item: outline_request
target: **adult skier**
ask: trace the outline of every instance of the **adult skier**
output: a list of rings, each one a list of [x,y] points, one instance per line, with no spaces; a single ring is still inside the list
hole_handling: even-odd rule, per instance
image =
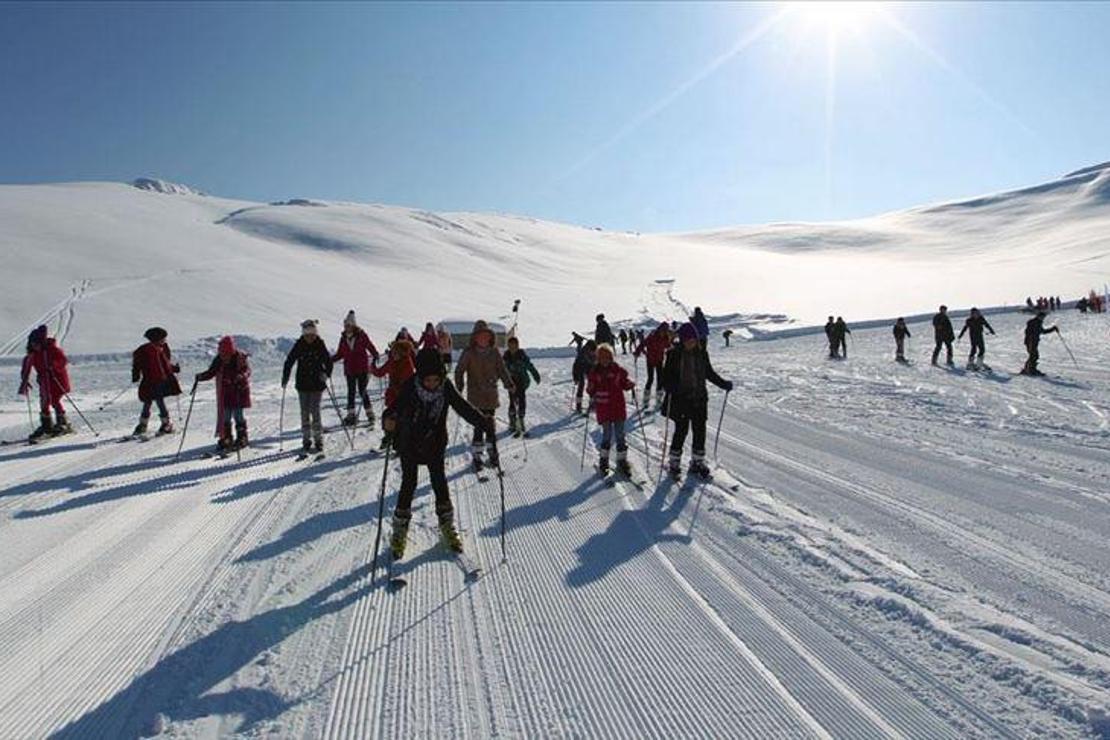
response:
[[[576,353],[581,352],[583,346],[588,338],[572,330],[572,340],[567,344],[574,344],[576,349]]]
[[[686,323],[679,329],[679,337],[681,344],[668,350],[661,379],[667,393],[665,404],[668,417],[676,424],[669,452],[669,469],[671,476],[677,479],[681,474],[681,456],[686,437],[692,428],[693,434],[691,463],[688,472],[703,478],[710,478],[710,472],[705,462],[708,395],[706,380],[726,391],[732,390],[733,383],[720,377],[711,366],[708,354],[699,344],[697,332],[692,324]]]
[[[726,329],[722,332],[722,336],[724,339],[726,348],[730,347],[730,339],[734,332],[730,329]]]
[[[953,327],[945,305],[940,305],[938,313],[933,316],[932,323],[934,330],[935,347],[931,359],[932,365],[937,365],[940,352],[943,346],[946,350],[946,363],[950,366],[954,365],[953,358],[953,343],[955,336]]]
[[[368,390],[369,375],[371,362],[378,362],[379,352],[367,333],[358,326],[353,308],[347,314],[343,323],[343,331],[338,341],[335,354],[330,357],[332,362],[343,362],[347,389],[347,411],[343,424],[354,426],[357,422],[356,393],[361,400],[368,423],[372,424],[375,418]]]
[[[462,553],[463,543],[454,525],[454,513],[445,471],[445,451],[448,443],[447,412],[449,407],[475,427],[493,434],[493,417],[484,415],[465,400],[447,378],[446,369],[437,350],[426,348],[415,355],[415,374],[403,384],[394,403],[383,412],[383,427],[395,440],[394,445],[401,464],[402,480],[394,512],[390,549],[395,560],[403,557],[411,518],[411,504],[417,486],[419,465],[426,465],[435,497],[435,510],[444,544],[453,551]]]
[[[133,432],[133,436],[146,435],[153,405],[157,405],[160,417],[160,424],[157,435],[173,433],[173,427],[164,398],[180,395],[181,389],[176,374],[180,372],[180,367],[172,361],[171,351],[166,341],[168,334],[163,327],[151,327],[143,335],[148,341],[133,351],[131,376],[133,383],[139,383],[138,395],[142,405],[139,422]]]
[[[437,342],[445,369],[449,370],[452,363],[453,340],[450,333],[446,328],[442,322],[436,326]]]
[[[620,328],[618,335],[618,338],[620,342],[622,350],[622,354],[627,354],[627,350],[628,334],[624,328]]]
[[[403,338],[399,338],[390,345],[386,362],[380,366],[375,363],[370,366],[371,373],[377,377],[389,377],[384,399],[385,409],[392,407],[396,401],[405,383],[415,374],[414,355],[414,350],[412,342]],[[388,448],[392,441],[392,434],[386,430],[380,445],[381,450]]]
[[[647,379],[644,387],[643,396],[644,403],[647,404],[651,396],[653,382],[657,382],[656,394],[657,408],[661,410],[664,390],[661,375],[666,354],[672,344],[672,339],[668,323],[661,322],[655,330],[644,340],[636,351],[636,355],[642,354],[646,357]]]
[[[1027,322],[1024,335],[1024,341],[1028,354],[1028,358],[1021,372],[1022,375],[1039,376],[1045,375],[1037,367],[1039,360],[1039,346],[1041,335],[1059,332],[1058,326],[1053,326],[1047,329],[1042,326],[1047,313],[1041,309],[1035,316]]]
[[[616,457],[618,471],[625,476],[631,476],[631,471],[627,458],[627,446],[625,436],[625,425],[627,414],[624,392],[635,388],[626,370],[615,363],[613,346],[602,344],[597,347],[597,363],[588,374],[587,391],[603,434],[599,450],[598,470],[603,475],[608,474],[611,445],[615,439],[617,452]]]
[[[501,355],[495,347],[495,334],[484,320],[478,320],[474,325],[467,349],[462,352],[454,373],[455,383],[460,393],[466,391],[467,400],[485,416],[490,419],[490,424],[474,424],[472,443],[472,460],[475,471],[480,472],[484,466],[483,447],[487,448],[489,465],[497,468],[500,463],[497,457],[495,429],[493,423],[494,416],[499,404],[499,395],[497,384],[500,379],[511,395],[515,393],[515,387]]]
[[[903,317],[899,317],[896,322],[893,328],[893,334],[896,344],[896,361],[906,363],[907,361],[904,354],[904,340],[912,336]]]
[[[603,313],[599,313],[596,317],[596,325],[594,335],[594,339],[597,345],[605,343],[612,345],[616,342],[615,337]]]
[[[588,374],[596,362],[596,351],[597,343],[592,340],[587,340],[577,352],[572,369],[572,378],[575,384],[575,411],[579,414],[583,413],[582,402],[585,385]]]
[[[295,387],[298,393],[302,436],[302,447],[305,453],[312,451],[319,453],[323,452],[323,431],[321,415],[321,399],[327,388],[327,381],[333,369],[333,361],[323,340],[318,335],[317,321],[306,320],[301,323],[301,337],[296,341],[285,359],[282,376],[282,387],[286,388],[294,365],[296,365]]]
[[[833,336],[838,349],[842,356],[846,359],[848,355],[847,348],[847,335],[852,333],[850,329],[842,317],[837,317],[833,332]]]
[[[218,343],[217,352],[208,369],[194,376],[197,383],[215,379],[217,406],[217,452],[223,453],[249,446],[248,426],[244,411],[251,406],[250,383],[251,371],[247,354],[239,350],[231,336],[223,336]],[[235,437],[231,436],[233,420],[235,424]]]
[[[526,352],[520,348],[518,338],[514,336],[508,340],[508,347],[503,357],[505,365],[512,379],[514,391],[509,393],[509,420],[511,428],[515,437],[528,436],[525,424],[525,416],[527,408],[526,392],[532,380],[539,384],[541,380],[540,375]]]
[[[709,331],[708,322],[700,307],[695,307],[694,312],[690,320],[697,331],[699,341],[703,347],[706,347],[709,335]]]
[[[30,371],[35,370],[40,399],[40,426],[31,433],[28,441],[34,443],[48,436],[55,436],[74,432],[67,419],[62,399],[71,389],[68,371],[68,359],[54,337],[47,337],[47,326],[41,325],[29,334],[26,355],[22,363],[19,395],[30,395]],[[55,413],[52,420],[51,409]]]
[[[967,367],[973,370],[984,367],[983,362],[985,352],[984,329],[995,335],[993,328],[977,308],[973,307],[957,338],[961,340],[965,333],[970,333],[971,348],[969,353]],[[978,363],[975,362],[978,355]]]
[[[824,327],[824,331],[829,349],[829,358],[834,359],[838,357],[838,352],[839,342],[834,339],[835,328],[836,324],[833,316],[829,316],[827,322]]]

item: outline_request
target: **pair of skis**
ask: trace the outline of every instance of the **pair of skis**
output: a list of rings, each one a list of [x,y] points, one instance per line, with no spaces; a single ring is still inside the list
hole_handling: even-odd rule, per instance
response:
[[[412,573],[415,567],[413,558],[396,560],[391,549],[387,549],[386,555],[387,563],[387,585],[390,591],[396,592],[403,589],[410,581]],[[461,571],[464,579],[464,583],[472,583],[478,580],[482,574],[482,569],[479,561],[465,551],[457,552],[449,549],[441,542],[438,546],[444,549],[449,560],[457,565]]]

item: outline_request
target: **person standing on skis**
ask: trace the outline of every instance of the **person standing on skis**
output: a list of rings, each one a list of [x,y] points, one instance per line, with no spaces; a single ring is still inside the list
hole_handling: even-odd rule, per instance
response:
[[[343,421],[345,425],[353,426],[357,423],[356,392],[361,400],[368,423],[372,424],[375,418],[368,390],[370,363],[378,361],[379,353],[368,334],[357,325],[355,313],[353,309],[347,313],[343,323],[343,331],[339,339],[335,354],[331,356],[332,363],[343,361],[347,390],[347,413]]]
[[[847,335],[852,333],[850,329],[842,317],[837,317],[833,332],[833,337],[837,345],[837,348],[845,360],[848,355],[847,346]]]
[[[596,315],[596,323],[594,339],[597,345],[604,343],[613,345],[616,340],[610,326],[606,320],[604,314],[600,313]]]
[[[435,328],[431,322],[427,322],[416,349],[433,349],[439,352],[439,339]]]
[[[527,407],[526,392],[532,380],[538,384],[542,380],[531,360],[524,350],[520,349],[518,338],[514,336],[508,340],[508,347],[502,358],[512,379],[514,391],[509,393],[509,422],[515,437],[524,437],[528,436],[525,424],[525,415]]]
[[[160,424],[157,435],[173,433],[173,427],[164,398],[180,395],[181,389],[176,374],[180,372],[180,367],[172,361],[171,351],[166,341],[168,334],[166,330],[160,327],[151,327],[143,335],[148,341],[133,352],[132,361],[132,383],[139,383],[138,395],[142,405],[139,421],[132,434],[138,436],[146,434],[151,414],[152,404],[157,404],[160,416]]]
[[[394,446],[401,463],[402,480],[394,512],[390,549],[395,560],[403,558],[411,516],[411,507],[418,480],[418,466],[423,465],[427,467],[435,499],[435,510],[444,544],[454,552],[462,552],[463,544],[454,524],[454,512],[445,471],[445,452],[448,440],[447,423],[448,408],[452,409],[470,424],[493,435],[493,417],[485,415],[465,400],[447,378],[447,373],[438,351],[426,348],[416,354],[414,375],[403,384],[394,403],[382,414],[385,431],[395,439]]]
[[[953,343],[955,336],[953,327],[945,305],[940,305],[938,313],[933,316],[932,323],[934,330],[935,346],[931,361],[934,366],[938,364],[938,359],[942,347],[946,348],[946,362],[948,366],[953,366]]]
[[[251,406],[250,381],[251,371],[247,354],[237,349],[232,336],[224,336],[218,341],[217,354],[206,371],[199,373],[195,376],[195,383],[215,379],[217,406],[217,451],[221,453],[249,446],[247,422],[244,411]],[[231,437],[233,420],[235,424],[235,438]]]
[[[968,359],[967,368],[973,370],[983,366],[983,360],[985,353],[984,329],[995,335],[994,329],[977,308],[973,307],[957,338],[961,340],[965,333],[970,332],[970,339],[971,347]],[[975,362],[978,355],[978,363]]]
[[[679,329],[680,345],[668,350],[661,379],[666,392],[665,407],[667,415],[676,425],[669,453],[669,470],[672,477],[677,478],[681,475],[681,457],[687,434],[693,432],[691,463],[688,472],[706,479],[711,475],[705,461],[708,402],[707,381],[726,391],[732,391],[733,383],[720,377],[712,368],[707,351],[700,346],[696,329],[689,322]]]
[[[622,354],[627,354],[628,333],[623,327],[619,331],[618,336],[622,349]]]
[[[823,326],[829,349],[829,359],[835,359],[839,357],[838,351],[839,347],[839,343],[835,338],[835,321],[833,316],[829,316],[827,323]]]
[[[376,364],[370,366],[371,373],[377,377],[388,377],[388,383],[385,393],[384,403],[386,410],[395,403],[402,387],[415,374],[414,357],[414,350],[412,342],[403,338],[398,338],[389,348],[387,361],[380,367]],[[384,450],[392,443],[392,435],[389,431],[385,431],[383,426],[384,435],[379,449]]]
[[[643,401],[646,406],[650,403],[653,382],[657,382],[656,395],[656,402],[657,410],[661,408],[664,391],[661,375],[666,354],[672,344],[672,339],[669,327],[666,322],[661,322],[655,330],[649,335],[644,340],[634,353],[637,357],[641,354],[646,355],[647,377],[643,393]]]
[[[453,360],[452,356],[453,346],[452,336],[441,321],[436,327],[437,343],[441,357],[445,367],[449,372]]]
[[[587,375],[596,362],[596,350],[597,344],[592,340],[587,340],[577,352],[572,369],[572,378],[575,384],[575,411],[579,414],[583,414],[582,401]]]
[[[700,307],[695,307],[693,315],[690,318],[690,322],[695,328],[698,334],[698,339],[704,349],[706,348],[709,336],[709,331],[708,322]]]
[[[893,333],[896,343],[896,361],[904,363],[907,362],[904,353],[904,340],[912,336],[903,317],[899,317],[896,322],[893,328]]]
[[[30,371],[35,370],[40,399],[40,426],[31,433],[28,441],[34,443],[46,437],[72,433],[73,429],[67,420],[65,408],[62,402],[63,397],[71,391],[67,357],[55,339],[47,336],[47,326],[41,325],[29,334],[26,355],[22,363],[19,395],[30,396]],[[52,421],[51,409],[55,413]]]
[[[627,446],[625,436],[625,425],[627,414],[624,392],[635,388],[626,371],[615,362],[614,351],[610,345],[602,344],[597,348],[597,363],[588,375],[587,391],[603,434],[599,450],[598,470],[603,476],[609,473],[610,449],[615,436],[617,468],[622,475],[630,476],[631,472],[627,458]]]
[[[301,323],[301,336],[289,351],[284,363],[281,383],[283,388],[287,386],[294,364],[296,368],[295,387],[298,393],[302,435],[302,447],[305,453],[312,451],[323,453],[323,433],[321,413],[321,402],[323,394],[327,389],[327,381],[333,370],[333,362],[323,340],[318,335],[317,321],[306,320]]]
[[[500,379],[512,396],[516,391],[513,381],[506,367],[504,360],[495,345],[495,335],[484,320],[477,320],[474,325],[468,346],[460,357],[454,373],[455,384],[460,392],[466,391],[467,400],[485,416],[491,420],[489,425],[475,424],[472,442],[473,467],[479,472],[484,466],[483,457],[483,447],[487,449],[489,465],[497,467],[501,464],[497,456],[495,429],[493,421],[496,410],[499,406],[499,395],[497,384]]]
[[[1022,375],[1039,376],[1045,375],[1037,367],[1039,360],[1039,345],[1041,336],[1050,333],[1059,333],[1058,326],[1053,326],[1047,329],[1042,326],[1047,313],[1043,310],[1039,310],[1035,317],[1027,322],[1024,335],[1024,343],[1028,353],[1028,358],[1021,372]]]

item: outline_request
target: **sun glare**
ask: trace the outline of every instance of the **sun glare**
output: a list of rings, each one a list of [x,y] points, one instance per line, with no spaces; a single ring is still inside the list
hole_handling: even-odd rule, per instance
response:
[[[845,31],[858,32],[863,30],[880,11],[882,3],[862,1],[825,1],[815,0],[784,3],[792,14],[807,26],[815,30],[824,30],[833,34]]]

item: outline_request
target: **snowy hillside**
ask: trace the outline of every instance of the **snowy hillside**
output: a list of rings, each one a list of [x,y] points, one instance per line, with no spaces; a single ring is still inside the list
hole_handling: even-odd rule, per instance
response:
[[[1103,165],[1034,188],[836,224],[778,224],[689,234],[647,235],[610,232],[505,215],[433,213],[391,206],[330,203],[301,198],[265,205],[205,196],[190,188],[147,178],[133,184],[91,183],[0,187],[0,255],[5,266],[5,290],[0,293],[0,353],[19,353],[28,328],[48,322],[70,352],[99,353],[129,349],[149,324],[164,324],[177,344],[224,333],[269,337],[293,334],[300,318],[313,317],[336,329],[345,310],[355,307],[372,333],[379,336],[446,316],[501,318],[519,297],[529,345],[564,344],[571,328],[587,332],[598,309],[615,321],[681,316],[696,303],[736,328],[774,329],[821,322],[829,312],[857,320],[926,312],[942,300],[954,306],[1014,304],[1029,294],[1057,293],[1072,298],[1110,276],[1110,167]]]

